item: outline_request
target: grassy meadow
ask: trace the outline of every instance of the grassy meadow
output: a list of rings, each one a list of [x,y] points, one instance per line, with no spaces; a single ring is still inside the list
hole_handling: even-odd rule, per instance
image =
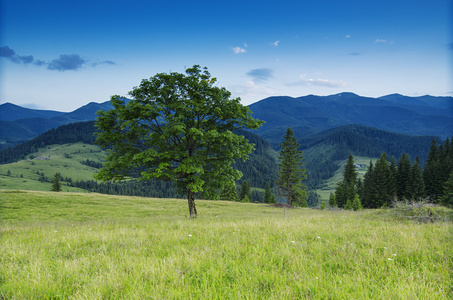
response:
[[[0,299],[451,299],[453,295],[453,224],[447,221],[421,223],[393,218],[390,210],[338,211],[275,208],[266,205],[220,201],[196,201],[199,218],[189,219],[187,204],[185,200],[113,196],[85,193],[62,193],[0,190]]]

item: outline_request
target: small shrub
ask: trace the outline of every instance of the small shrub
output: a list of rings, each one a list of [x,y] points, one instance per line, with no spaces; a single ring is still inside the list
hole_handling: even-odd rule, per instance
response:
[[[420,201],[409,200],[405,201],[394,201],[392,204],[392,210],[391,208],[392,215],[398,219],[408,219],[416,221],[426,223],[426,222],[445,221],[449,222],[453,221],[453,211],[447,208],[429,203],[428,198]]]

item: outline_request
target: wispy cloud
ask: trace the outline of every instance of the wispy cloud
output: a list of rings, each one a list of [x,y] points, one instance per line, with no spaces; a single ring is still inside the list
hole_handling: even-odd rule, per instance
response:
[[[280,41],[278,40],[272,43],[272,45],[276,47],[279,46]]]
[[[273,71],[272,69],[264,68],[260,68],[258,69],[254,69],[247,72],[247,75],[253,78],[253,80],[259,82],[266,81],[273,77]]]
[[[317,86],[328,87],[332,88],[345,87],[349,85],[348,83],[336,81],[333,81],[325,79],[319,79],[321,78],[315,79],[310,78],[305,80],[304,76],[301,76],[300,80],[297,81],[289,85],[311,86]]]
[[[248,51],[244,48],[238,47],[233,47],[232,49],[235,55],[236,54],[246,53]]]
[[[390,45],[394,44],[394,41],[390,41],[383,39],[377,39],[373,42],[376,44],[390,44]]]
[[[88,65],[88,61],[77,54],[65,54],[59,55],[59,58],[51,60],[52,61],[48,62],[39,59],[35,59],[32,55],[24,56],[17,55],[14,50],[7,46],[2,46],[0,49],[0,56],[9,60],[14,63],[19,64],[30,64],[32,63],[37,66],[47,66],[47,70],[51,70],[64,71],[71,70],[75,71],[87,65]],[[113,61],[106,60],[106,61],[92,63],[91,66],[94,67],[100,64],[104,64],[115,65]]]
[[[346,38],[351,38],[351,34],[350,36],[349,34],[344,37]]]

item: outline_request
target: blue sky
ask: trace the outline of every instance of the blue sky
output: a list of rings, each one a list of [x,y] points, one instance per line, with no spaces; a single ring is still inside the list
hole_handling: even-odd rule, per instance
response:
[[[0,69],[0,104],[8,102],[32,108],[71,111],[90,102],[105,102],[114,94],[125,95],[143,79],[161,72],[183,72],[185,68],[197,64],[208,67],[212,75],[218,78],[219,86],[224,86],[247,105],[270,96],[328,95],[347,91],[366,96],[377,97],[393,93],[415,96],[420,95],[453,96],[452,57],[453,52],[452,25],[453,8],[449,0],[335,1],[319,0],[277,1],[253,0],[229,1],[123,0],[57,1],[1,0]]]

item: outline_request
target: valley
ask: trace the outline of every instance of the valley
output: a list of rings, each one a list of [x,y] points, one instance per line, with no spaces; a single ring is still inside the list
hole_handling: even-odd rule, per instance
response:
[[[452,134],[453,122],[452,97],[408,97],[396,94],[377,98],[368,98],[349,93],[343,93],[324,97],[310,95],[298,98],[282,97],[271,97],[249,105],[254,117],[267,121],[262,127],[251,132],[242,130],[238,132],[257,146],[247,162],[236,161],[236,166],[245,176],[237,183],[238,189],[244,180],[249,180],[253,191],[253,201],[261,201],[265,186],[268,182],[276,193],[275,185],[278,154],[282,137],[287,127],[291,125],[304,153],[304,161],[308,176],[304,183],[308,189],[319,195],[319,199],[325,201],[341,179],[343,166],[349,154],[353,154],[358,164],[367,166],[384,152],[397,159],[404,151],[413,159],[418,155],[423,163],[427,157],[431,141],[435,138],[438,142]],[[111,109],[109,102],[99,103],[92,102],[70,113],[25,109],[8,103],[0,105],[0,188],[49,191],[51,179],[57,172],[61,174],[65,191],[82,191],[81,187],[74,186],[63,180],[68,177],[71,181],[91,181],[97,169],[80,163],[87,160],[102,164],[106,153],[93,144],[95,131],[94,122],[96,111]],[[45,158],[25,161],[32,155]],[[176,196],[174,192],[168,195],[161,192],[153,195]],[[19,127],[29,133],[24,135],[17,131]],[[39,173],[44,173],[45,181]],[[112,190],[111,186],[102,189]]]

